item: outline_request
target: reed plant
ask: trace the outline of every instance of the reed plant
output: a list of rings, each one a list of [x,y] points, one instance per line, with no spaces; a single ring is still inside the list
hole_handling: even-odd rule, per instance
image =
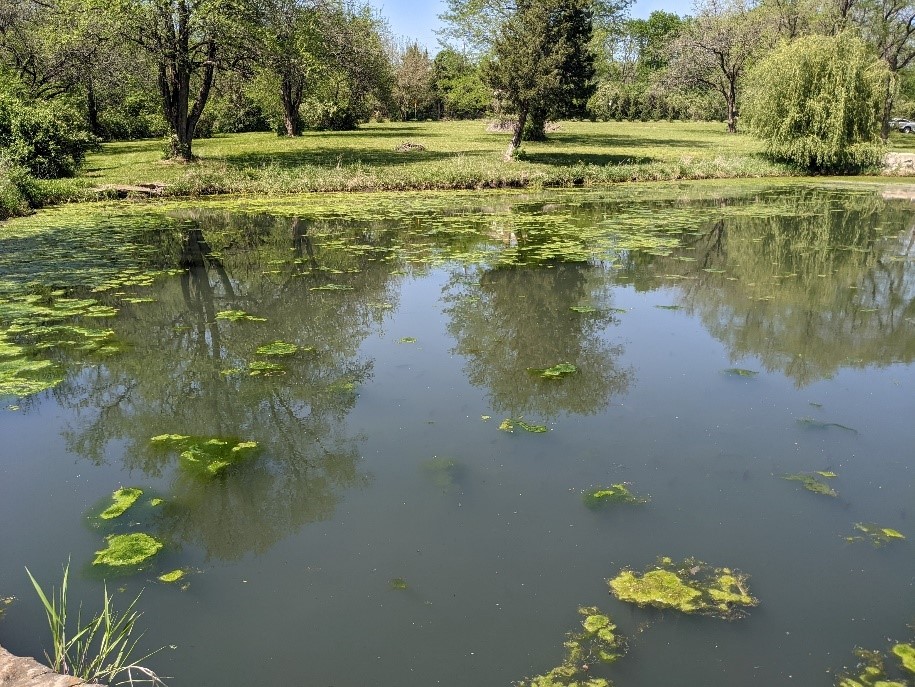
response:
[[[43,605],[52,637],[53,652],[45,652],[46,661],[54,671],[77,677],[87,682],[117,685],[143,685],[164,686],[164,682],[152,671],[140,664],[161,649],[149,653],[137,659],[133,658],[142,633],[134,639],[134,631],[141,614],[137,609],[139,593],[122,613],[115,610],[112,596],[105,585],[101,610],[86,621],[80,605],[74,626],[68,613],[69,562],[64,568],[61,585],[47,594],[28,569],[26,571]]]

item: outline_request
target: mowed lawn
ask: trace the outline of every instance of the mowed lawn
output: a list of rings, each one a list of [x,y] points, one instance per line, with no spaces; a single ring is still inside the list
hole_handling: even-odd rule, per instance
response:
[[[372,123],[350,132],[309,132],[296,139],[263,133],[221,135],[193,142],[198,162],[187,164],[163,161],[164,142],[157,140],[109,143],[88,158],[82,177],[94,185],[164,183],[175,193],[266,192],[324,190],[394,190],[402,188],[467,188],[492,186],[569,185],[643,179],[770,176],[791,172],[762,158],[760,141],[747,134],[728,134],[723,123],[663,122],[562,122],[545,143],[524,142],[521,159],[506,164],[501,158],[509,139],[506,133],[487,133],[485,120],[456,122]],[[397,146],[406,142],[421,144],[426,150],[396,153]]]

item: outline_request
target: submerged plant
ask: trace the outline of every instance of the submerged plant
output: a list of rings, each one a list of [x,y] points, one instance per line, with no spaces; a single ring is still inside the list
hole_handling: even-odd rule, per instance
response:
[[[564,362],[545,368],[528,368],[529,372],[543,379],[559,379],[577,372],[578,368],[574,365],[570,363]]]
[[[97,552],[92,564],[117,568],[132,567],[138,566],[156,555],[163,548],[163,544],[157,539],[145,533],[132,533],[128,534],[112,535],[107,538],[108,547]]]
[[[876,547],[881,547],[893,541],[898,541],[903,540],[907,537],[895,529],[882,527],[876,524],[870,523],[855,523],[855,530],[862,534],[856,535],[852,535],[845,538],[848,542],[868,541]]]
[[[403,591],[408,589],[408,585],[407,581],[403,578],[398,577],[390,580],[390,585],[393,590]]]
[[[620,503],[637,504],[642,504],[647,503],[647,499],[639,497],[632,493],[628,486],[622,483],[618,483],[605,487],[599,487],[583,492],[582,497],[585,506],[593,510],[599,509],[607,505]]]
[[[134,639],[132,635],[141,613],[135,609],[141,595],[136,596],[124,612],[115,611],[113,599],[104,587],[102,610],[84,623],[81,611],[77,615],[75,627],[71,627],[68,617],[68,587],[69,563],[64,567],[62,583],[59,590],[52,589],[49,597],[26,567],[26,572],[43,605],[52,637],[53,655],[45,652],[46,660],[55,672],[71,675],[90,683],[101,682],[107,683],[121,675],[126,679],[118,684],[141,684],[164,685],[154,672],[138,664],[161,650],[153,651],[137,659],[133,658],[138,639]]]
[[[596,607],[581,607],[578,611],[582,618],[580,631],[568,633],[564,646],[566,650],[562,663],[546,673],[517,683],[519,687],[609,687],[610,682],[602,678],[586,678],[586,674],[593,662],[612,663],[626,654],[626,640],[617,633],[617,628],[608,615],[604,614]]]
[[[835,473],[823,471],[810,474],[801,473],[785,475],[783,479],[790,481],[800,481],[805,489],[813,493],[833,497],[838,497],[838,492],[820,479],[818,479],[817,475],[824,478],[832,478],[837,477]]]
[[[823,429],[836,428],[856,434],[858,434],[857,430],[851,427],[837,423],[819,421],[813,418],[807,417],[797,419],[797,422],[800,426],[811,429]]]
[[[678,563],[667,557],[659,559],[655,565],[641,574],[625,569],[616,577],[608,581],[612,594],[620,600],[642,606],[677,610],[685,613],[707,615],[727,619],[739,618],[746,614],[746,609],[758,605],[758,600],[750,594],[747,586],[748,574],[728,568],[716,568],[695,559],[687,559]]]
[[[99,515],[100,518],[106,520],[114,519],[120,516],[138,500],[143,493],[142,489],[131,487],[125,488],[121,487],[112,494],[112,504]]]
[[[230,438],[226,439],[216,438],[196,437],[174,434],[165,434],[154,437],[149,440],[154,444],[180,451],[180,465],[187,470],[199,476],[209,479],[221,476],[232,467],[254,455],[260,446],[256,441],[244,441]]]

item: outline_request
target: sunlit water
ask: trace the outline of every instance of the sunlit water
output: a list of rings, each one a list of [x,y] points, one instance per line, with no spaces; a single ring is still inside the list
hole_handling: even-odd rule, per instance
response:
[[[698,202],[685,190],[668,189],[660,200],[617,192],[463,198],[451,209],[411,209],[398,199],[373,222],[346,212],[299,212],[292,201],[243,209],[162,209],[187,237],[163,263],[182,270],[125,293],[156,299],[131,305],[111,291],[93,295],[121,312],[95,325],[113,328],[126,350],[93,362],[52,350],[67,374],[59,386],[27,399],[5,398],[0,416],[0,597],[17,596],[0,621],[0,644],[16,653],[40,655],[47,642],[43,616],[23,566],[51,586],[69,556],[74,577],[70,596],[94,609],[103,585],[90,563],[105,537],[88,519],[118,486],[138,486],[166,501],[157,517],[125,517],[119,531],[148,531],[167,545],[146,569],[107,582],[134,595],[142,588],[144,647],[173,646],[146,661],[174,685],[431,686],[506,685],[547,671],[562,660],[565,634],[577,628],[582,604],[608,612],[629,640],[630,652],[615,665],[590,669],[621,687],[676,685],[832,686],[858,646],[886,651],[891,640],[910,641],[915,617],[915,366],[915,204],[879,189],[747,188],[716,197],[707,188]],[[641,570],[661,556],[688,557],[745,571],[760,605],[734,622],[641,609],[613,599],[605,582],[625,567]],[[164,432],[259,441],[261,453],[210,482],[181,470],[177,453],[153,449],[149,439]],[[52,277],[22,238],[6,243],[2,282]],[[277,376],[249,376],[256,347],[279,339],[302,347]],[[582,491],[623,481],[650,502],[586,509]],[[846,540],[861,521],[896,529],[909,538],[880,548]],[[784,475],[832,470],[838,498],[816,495]],[[530,371],[562,362],[577,365],[577,374],[543,381]],[[180,567],[192,570],[187,589],[155,581],[158,574]],[[549,428],[545,433],[499,431],[507,417]],[[235,308],[267,320],[230,322],[214,315]],[[61,275],[56,283],[93,285],[91,270]]]

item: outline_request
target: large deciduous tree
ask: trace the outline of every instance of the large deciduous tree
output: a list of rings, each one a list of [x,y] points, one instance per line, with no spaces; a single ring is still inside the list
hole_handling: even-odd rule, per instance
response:
[[[426,50],[414,42],[404,47],[399,53],[394,75],[394,81],[393,98],[398,108],[401,119],[417,119],[426,113],[433,103],[434,98],[433,85],[433,64]]]
[[[720,93],[725,102],[728,132],[734,133],[737,129],[737,110],[740,80],[753,61],[772,41],[771,25],[766,14],[753,7],[745,0],[707,0],[696,6],[696,16],[684,26],[679,36],[671,45],[671,59],[668,74],[671,85],[684,88],[706,88]]]
[[[778,159],[789,161],[815,172],[851,172],[879,162],[882,152],[880,134],[886,82],[891,77],[884,63],[873,56],[864,42],[847,31],[834,37],[814,35],[783,44],[758,63],[748,74],[745,114],[752,129],[764,139],[767,152]]]
[[[588,0],[522,0],[515,12],[503,25],[495,41],[492,60],[485,71],[485,79],[499,94],[507,109],[517,115],[511,140],[505,154],[506,161],[512,159],[520,145],[521,139],[530,118],[529,137],[542,139],[546,118],[582,112],[593,90],[594,56],[590,49],[593,15]]]

